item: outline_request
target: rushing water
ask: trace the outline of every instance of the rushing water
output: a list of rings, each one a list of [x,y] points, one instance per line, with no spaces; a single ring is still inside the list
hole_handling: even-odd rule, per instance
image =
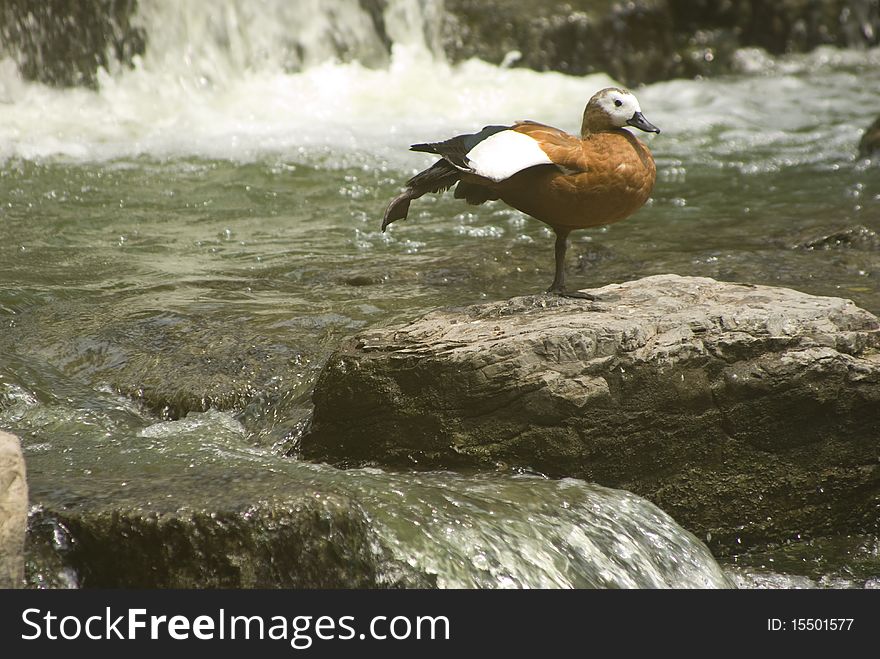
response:
[[[306,416],[314,375],[339,338],[366,326],[400,321],[441,305],[458,305],[543,290],[551,280],[552,238],[546,227],[499,203],[469,208],[447,196],[415,201],[409,221],[378,231],[384,206],[406,178],[431,161],[407,145],[524,117],[575,130],[586,98],[612,81],[602,74],[582,78],[503,67],[475,60],[452,66],[432,49],[431,3],[391,2],[387,11],[392,55],[384,55],[366,19],[343,3],[316,3],[307,22],[278,3],[268,15],[231,0],[217,13],[196,2],[142,2],[138,19],[152,40],[133,70],[101,71],[98,90],[51,88],[22,80],[11,61],[0,61],[0,368],[0,426],[24,437],[33,504],[52,509],[122,494],[136,474],[147,473],[157,492],[216,488],[217,471],[187,466],[209,462],[231,472],[241,467],[233,452],[255,452],[271,472],[319,480],[362,501],[386,547],[405,547],[419,567],[449,585],[578,585],[574,568],[614,553],[610,544],[591,555],[587,540],[526,545],[524,519],[538,525],[547,538],[577,532],[577,520],[593,520],[584,508],[563,513],[563,489],[582,502],[594,495],[588,484],[531,482],[536,507],[524,512],[521,477],[414,476],[314,469],[278,456],[292,444]],[[880,313],[880,167],[854,156],[859,136],[880,110],[880,51],[822,51],[774,60],[755,50],[739,53],[741,74],[710,80],[676,80],[636,89],[646,116],[664,132],[646,137],[658,161],[658,182],[650,204],[624,223],[573,235],[571,283],[586,287],[666,272],[793,287],[807,292],[848,297],[872,312]],[[462,518],[482,537],[467,558],[454,550],[463,537],[437,538],[411,533],[415,520],[458,496],[478,503]],[[172,426],[179,448],[145,442],[160,424],[211,409],[211,422]],[[655,569],[656,555],[623,531],[615,537],[645,573]],[[347,63],[333,62],[323,45],[330,38],[345,39],[357,57]],[[636,578],[624,570],[607,583],[652,585],[682,576]],[[501,546],[523,542],[523,557],[500,556]],[[231,437],[236,450],[208,450],[219,437]],[[267,488],[283,487],[275,475],[262,482],[253,468],[246,473]],[[504,565],[488,578],[479,561]],[[622,493],[613,504],[626,511],[632,500]],[[653,511],[634,515],[650,527]],[[489,524],[500,513],[508,523]],[[444,517],[437,529],[457,523]]]

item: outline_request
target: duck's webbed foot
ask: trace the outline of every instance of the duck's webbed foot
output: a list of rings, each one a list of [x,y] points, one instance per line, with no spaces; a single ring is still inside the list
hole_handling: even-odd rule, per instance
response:
[[[597,301],[599,298],[589,293],[582,291],[569,291],[562,288],[552,287],[547,290],[547,293],[567,298],[576,299],[580,299],[592,301]]]

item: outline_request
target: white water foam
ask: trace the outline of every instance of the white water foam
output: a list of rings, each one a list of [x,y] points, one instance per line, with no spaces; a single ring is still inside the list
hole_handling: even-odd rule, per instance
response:
[[[193,157],[247,162],[269,156],[328,167],[360,165],[408,168],[422,163],[424,156],[407,153],[408,144],[475,130],[487,124],[533,119],[577,131],[584,102],[599,88],[617,83],[604,74],[581,77],[511,68],[474,60],[451,66],[436,52],[439,3],[435,0],[389,0],[383,21],[393,45],[389,58],[370,17],[354,0],[286,2],[282,0],[188,0],[141,0],[137,20],[148,34],[148,49],[131,70],[118,66],[99,73],[99,89],[58,89],[21,80],[11,61],[0,61],[0,160],[99,162],[146,157],[160,160]],[[680,80],[650,85],[637,91],[648,118],[663,129],[664,151],[673,157],[702,152],[708,162],[769,146],[778,151],[780,164],[825,157],[814,145],[819,141],[843,155],[876,111],[880,51],[825,51],[806,57],[777,60],[749,50],[740,57],[744,75],[715,80]],[[870,81],[857,73],[835,74],[833,86],[819,89],[805,73],[823,67],[856,67],[862,63]],[[340,45],[356,59],[342,63],[333,57]]]
[[[157,0],[142,2],[140,20],[149,35],[148,53],[136,60],[134,70],[99,71],[99,90],[59,89],[22,81],[10,61],[0,64],[0,159],[104,161],[147,155],[154,158],[199,157],[249,161],[269,152],[296,159],[313,150],[328,149],[337,154],[364,151],[391,158],[408,143],[522,118],[540,118],[576,127],[583,102],[595,91],[613,81],[601,75],[584,78],[503,68],[475,60],[453,67],[432,52],[426,5],[410,0],[390,1],[385,21],[394,44],[390,58],[380,66],[334,60],[325,42],[337,32],[347,34],[352,48],[368,60],[381,59],[362,10],[354,10],[349,2],[318,3],[308,12],[314,19],[304,23],[288,2],[272,2],[272,11],[254,11],[250,2],[228,0],[221,11],[209,11],[205,2],[174,2]],[[297,41],[285,40],[285,33],[297,30]],[[293,55],[297,45],[305,55]]]

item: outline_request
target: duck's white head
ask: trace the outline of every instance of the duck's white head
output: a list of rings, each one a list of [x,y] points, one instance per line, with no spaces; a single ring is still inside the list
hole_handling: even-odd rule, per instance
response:
[[[631,126],[647,132],[661,133],[659,129],[648,121],[642,113],[639,102],[631,92],[617,88],[605,88],[594,94],[588,103],[584,113],[584,119],[582,129],[583,134],[627,126]]]

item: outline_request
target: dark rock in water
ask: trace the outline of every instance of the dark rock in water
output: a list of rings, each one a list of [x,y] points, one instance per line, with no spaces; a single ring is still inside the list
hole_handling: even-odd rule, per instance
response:
[[[640,0],[624,3],[584,0],[567,3],[501,2],[482,2],[478,0],[447,0],[444,30],[444,48],[448,56],[455,61],[475,57],[499,64],[512,52],[518,55],[513,64],[537,70],[552,70],[574,75],[604,72],[629,84],[653,81],[673,77],[688,67],[691,58],[682,58],[678,52],[672,16],[666,0]]]
[[[230,416],[214,411],[145,427],[137,436],[120,435],[90,447],[59,438],[52,448],[66,453],[67,474],[56,483],[45,473],[57,463],[41,447],[33,449],[36,474],[31,491],[35,506],[28,523],[26,579],[30,587],[161,587],[316,588],[432,585],[426,577],[400,564],[377,544],[371,521],[360,504],[347,493],[321,480],[319,471],[253,448],[245,439],[245,431]]]
[[[880,587],[880,539],[876,534],[853,535],[848,534],[812,539],[808,542],[796,542],[780,544],[763,550],[739,554],[734,562],[727,562],[725,570],[740,588],[792,588],[875,589]]]
[[[28,505],[28,494],[24,462],[18,438],[0,430],[0,588],[17,588],[22,585],[24,574],[24,544]]]
[[[143,30],[132,25],[131,20],[137,6],[137,0],[99,0],[95,2],[69,2],[54,0],[35,2],[31,0],[5,0],[0,6],[0,55],[4,51],[15,60],[21,73],[25,78],[59,86],[95,86],[98,68],[107,68],[111,59],[130,66],[135,55],[143,55],[146,45],[146,36]]]
[[[84,506],[61,510],[39,510],[30,520],[29,538],[31,569],[28,577],[32,587],[132,588],[320,588],[398,586],[379,579],[377,560],[367,520],[357,505],[341,496],[300,489],[284,501],[263,501],[241,508],[156,510],[137,507],[97,510]],[[409,575],[408,586],[431,585],[414,573]]]
[[[763,3],[750,0],[636,0],[624,3],[607,0],[578,0],[573,2],[551,3],[463,0],[446,0],[445,50],[454,60],[476,57],[501,63],[510,51],[518,51],[522,57],[515,64],[539,70],[553,70],[578,75],[602,71],[630,85],[678,77],[718,74],[732,70],[736,49],[755,45],[775,54],[808,51],[820,45],[856,46],[877,44],[880,37],[880,16],[876,4],[862,0],[785,0]]]
[[[880,153],[880,116],[866,130],[859,143],[858,149],[860,157],[870,157]]]
[[[424,467],[526,467],[554,476],[572,476],[645,495],[690,530],[720,548],[832,531],[876,528],[880,478],[877,455],[880,438],[880,321],[848,300],[813,296],[787,289],[726,283],[708,279],[663,275],[596,289],[597,303],[537,296],[431,313],[406,325],[364,332],[348,341],[329,359],[315,387],[313,420],[300,445],[304,457],[349,465],[371,463]]]
[[[536,478],[533,500],[515,509],[504,501],[505,485],[479,492],[488,485],[475,477],[472,488],[451,489],[435,501],[442,488],[408,487],[407,476],[386,481],[394,489],[383,510],[336,493],[287,485],[293,492],[287,499],[265,499],[250,506],[164,510],[122,506],[102,510],[91,502],[61,510],[41,509],[32,515],[29,528],[29,586],[75,588],[309,588],[564,587],[723,588],[731,585],[705,546],[650,503],[633,495],[576,482],[549,483]],[[529,558],[555,556],[559,565],[531,565]],[[420,505],[417,496],[423,491],[434,506]],[[492,505],[499,508],[482,518],[480,508]],[[466,511],[448,504],[457,499],[467,502]],[[552,486],[559,494],[545,497]],[[518,488],[528,492],[528,481]]]
[[[877,29],[880,25],[880,14],[875,0],[778,0],[774,2],[756,2],[752,0],[728,0],[724,2],[713,0],[668,0],[665,4],[672,15],[677,30],[696,34],[704,30],[717,30],[734,34],[740,46],[758,46],[774,54],[806,51],[821,45],[852,47],[879,43]]]
[[[361,287],[377,285],[382,283],[387,279],[387,275],[352,274],[340,277],[337,281],[353,287]]]
[[[862,225],[854,227],[807,240],[799,245],[800,247],[813,250],[852,249],[864,251],[880,251],[880,236],[877,232]]]

